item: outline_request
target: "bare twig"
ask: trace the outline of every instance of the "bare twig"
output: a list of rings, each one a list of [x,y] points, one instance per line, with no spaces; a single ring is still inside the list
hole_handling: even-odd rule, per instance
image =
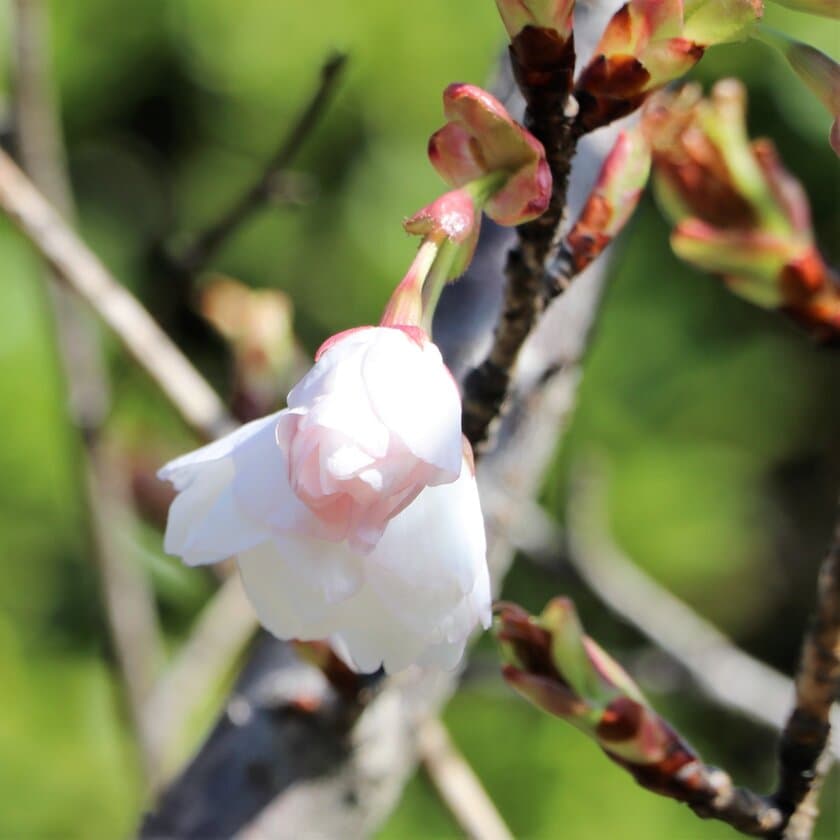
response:
[[[258,628],[256,617],[243,592],[239,576],[232,573],[202,612],[187,641],[154,689],[144,709],[147,733],[155,754],[160,758],[159,771],[153,781],[156,789],[166,782],[177,767],[178,741],[191,714],[231,670]]]
[[[114,332],[134,358],[158,385],[186,422],[204,439],[219,437],[233,427],[227,411],[218,396],[201,375],[131,293],[119,284],[99,259],[81,240],[6,154],[0,151],[0,207],[37,249],[59,278],[85,299]]]
[[[147,772],[151,774],[155,761],[145,736],[143,709],[162,657],[153,593],[142,572],[125,561],[114,542],[114,529],[121,527],[127,495],[124,481],[109,461],[100,437],[110,401],[109,386],[93,325],[69,292],[54,281],[49,287],[58,346],[67,386],[70,413],[85,451],[80,468],[93,559],[97,567],[110,634],[125,684],[127,698]],[[16,140],[22,164],[67,219],[73,214],[72,196],[66,172],[61,132],[49,71],[47,40],[47,11],[42,0],[15,0],[14,11]],[[49,271],[51,281],[58,279]]]
[[[469,764],[453,743],[444,725],[437,719],[429,719],[421,727],[418,737],[418,750],[421,762],[442,799],[468,838],[472,840],[512,840],[513,836],[478,778]]]
[[[830,549],[820,569],[815,614],[804,640],[796,682],[796,696],[794,708],[782,734],[779,752],[780,778],[776,799],[792,819],[785,836],[791,840],[805,840],[811,836],[817,812],[817,800],[821,783],[831,764],[831,753],[840,758],[836,746],[840,729],[835,702],[840,695],[840,522],[838,522]]]
[[[178,267],[188,275],[195,275],[203,268],[228,238],[276,193],[278,175],[289,166],[319,121],[336,89],[347,61],[347,56],[341,52],[328,57],[322,68],[318,87],[282,141],[277,151],[265,166],[259,177],[220,220],[199,235],[177,262]]]

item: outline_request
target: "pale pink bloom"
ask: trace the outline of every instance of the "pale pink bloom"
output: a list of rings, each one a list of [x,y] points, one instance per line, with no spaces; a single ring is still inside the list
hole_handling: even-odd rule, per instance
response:
[[[307,639],[333,637],[338,652],[360,670],[373,670],[383,663],[392,672],[413,662],[453,667],[460,657],[467,637],[479,619],[487,626],[490,600],[483,526],[475,480],[463,454],[458,391],[436,348],[419,328],[365,327],[335,336],[320,350],[315,366],[289,394],[288,409],[250,423],[224,438],[167,464],[159,474],[179,490],[170,510],[164,548],[190,564],[212,563],[236,553],[246,590],[263,624],[279,637]]]

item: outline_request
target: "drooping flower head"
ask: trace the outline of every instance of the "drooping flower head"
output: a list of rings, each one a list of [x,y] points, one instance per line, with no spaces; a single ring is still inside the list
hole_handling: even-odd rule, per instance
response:
[[[432,137],[429,157],[453,189],[412,216],[404,226],[424,239],[413,262],[385,308],[380,326],[350,329],[327,340],[316,355],[314,366],[290,392],[285,410],[253,422],[225,438],[167,464],[159,473],[179,491],[170,511],[164,547],[191,564],[212,563],[236,553],[246,591],[263,624],[280,638],[329,639],[336,653],[355,669],[396,671],[412,663],[450,668],[458,663],[471,630],[479,623],[489,627],[490,590],[484,530],[470,446],[461,435],[461,407],[458,389],[428,331],[442,285],[460,275],[473,255],[482,209],[502,224],[519,224],[545,211],[552,183],[541,145],[510,117],[494,97],[470,85],[452,85],[443,97],[448,123]]]

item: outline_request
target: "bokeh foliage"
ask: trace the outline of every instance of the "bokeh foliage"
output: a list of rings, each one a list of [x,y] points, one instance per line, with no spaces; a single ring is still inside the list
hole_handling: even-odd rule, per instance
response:
[[[341,95],[295,167],[311,177],[309,204],[262,213],[220,254],[213,267],[249,283],[284,289],[295,301],[298,334],[310,350],[332,331],[374,320],[415,247],[398,223],[441,189],[423,154],[427,137],[441,122],[439,91],[453,79],[481,83],[492,73],[503,35],[491,0],[427,0],[424,4],[330,0],[315,5],[269,0],[144,0],[140,3],[52,0],[54,51],[71,167],[84,234],[119,276],[141,296],[224,391],[228,381],[219,346],[209,348],[188,296],[171,287],[153,254],[161,240],[174,247],[220,213],[253,176],[312,87],[321,61],[334,46],[350,50],[352,63]],[[548,482],[544,498],[561,519],[570,474],[594,452],[607,464],[611,523],[618,540],[634,559],[754,652],[790,671],[840,477],[840,365],[775,316],[755,310],[673,259],[656,208],[646,202],[623,241],[587,364],[579,407]],[[0,285],[0,402],[5,408],[0,454],[0,686],[0,837],[116,837],[128,833],[142,803],[139,772],[91,566],[79,496],[78,445],[67,419],[38,261],[5,222],[0,222],[4,280]],[[445,717],[518,837],[725,837],[730,830],[701,823],[683,808],[641,792],[577,733],[515,700],[487,668],[454,699]],[[763,45],[723,47],[704,59],[695,75],[706,83],[724,74],[739,74],[750,86],[752,127],[773,137],[812,198],[823,246],[837,260],[837,167],[826,142],[828,120],[812,98]],[[767,787],[772,779],[772,747],[767,734],[691,698],[691,687],[658,675],[656,699],[698,746],[745,781]],[[144,447],[161,460],[191,440],[146,380],[104,335],[115,386],[114,438],[121,446]],[[212,588],[206,579],[163,557],[155,532],[124,533],[125,555],[152,574],[170,644],[176,645]],[[547,577],[520,561],[507,589],[536,610],[561,586],[580,596],[586,624],[632,664],[644,653],[640,638],[605,614],[572,580]],[[455,837],[458,832],[420,775],[382,834],[383,838]],[[838,28],[829,22],[772,8],[770,22],[829,51],[837,48]],[[830,809],[822,823],[826,838],[838,812]],[[2,80],[8,84],[9,55],[2,54]]]

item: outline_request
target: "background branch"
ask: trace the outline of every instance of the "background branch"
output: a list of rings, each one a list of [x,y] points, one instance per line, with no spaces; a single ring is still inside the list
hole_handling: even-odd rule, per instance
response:
[[[347,62],[347,54],[335,53],[327,59],[321,69],[319,85],[310,99],[281,142],[279,148],[267,163],[258,178],[220,219],[197,237],[181,257],[176,259],[177,268],[192,277],[205,267],[225,241],[233,234],[276,193],[278,177],[292,162],[316,126],[326,109],[339,83]]]
[[[421,727],[418,740],[418,751],[423,766],[443,801],[455,818],[467,837],[473,840],[513,840],[513,836],[471,767],[454,745],[444,725],[437,719],[429,719]]]
[[[683,666],[703,693],[712,700],[776,731],[783,730],[795,692],[793,681],[736,647],[725,635],[634,564],[608,536],[603,498],[598,491],[597,479],[590,473],[586,479],[578,478],[567,511],[567,530],[565,534],[556,522],[537,504],[530,504],[511,537],[519,549],[555,569],[564,544],[568,550],[563,555],[593,592],[610,608]],[[831,742],[832,752],[840,758],[840,710],[836,706],[831,712],[836,730]]]
[[[136,361],[153,379],[189,426],[205,440],[219,437],[234,428],[227,410],[213,389],[131,293],[118,283],[100,260],[70,228],[58,213],[5,153],[0,150],[0,207],[31,242],[61,280],[85,300],[113,331]]]
[[[82,454],[78,478],[87,518],[89,548],[99,579],[108,629],[123,679],[127,701],[147,776],[154,775],[157,758],[147,736],[145,705],[163,657],[153,592],[142,571],[125,559],[115,541],[115,529],[131,527],[126,481],[110,461],[101,437],[110,402],[110,390],[94,324],[52,272],[47,272],[56,341],[66,386],[70,418],[77,429]],[[50,76],[47,10],[42,0],[17,0],[13,1],[15,61],[14,92],[16,146],[23,166],[66,219],[71,219],[74,211],[58,112]]]

